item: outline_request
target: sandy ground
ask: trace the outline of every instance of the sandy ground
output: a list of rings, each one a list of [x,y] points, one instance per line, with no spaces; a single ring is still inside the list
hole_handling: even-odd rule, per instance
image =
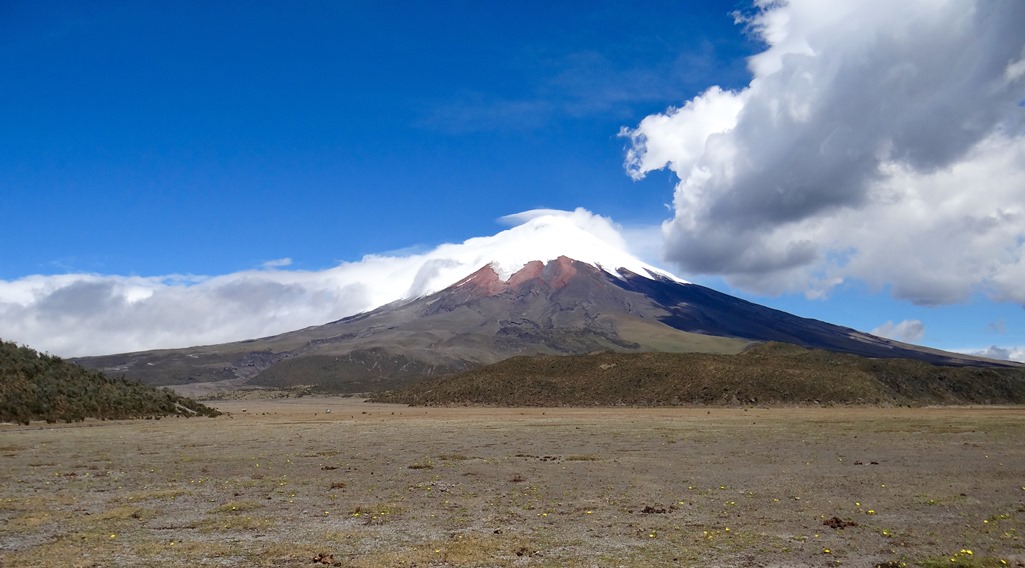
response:
[[[299,398],[212,402],[230,417],[0,427],[0,566],[311,566],[315,562],[344,566],[941,566],[1025,566],[1025,408],[879,409],[858,408],[516,409],[428,409],[363,403],[355,398]]]

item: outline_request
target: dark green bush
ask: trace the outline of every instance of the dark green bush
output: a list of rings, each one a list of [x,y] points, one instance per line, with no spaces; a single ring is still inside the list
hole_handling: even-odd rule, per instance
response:
[[[108,419],[129,419],[147,416],[191,415],[218,416],[218,411],[188,398],[180,396],[169,389],[159,389],[126,380],[122,377],[111,378],[98,371],[86,369],[55,356],[39,353],[33,349],[0,340],[0,421],[28,424],[30,420],[77,422],[87,418]]]

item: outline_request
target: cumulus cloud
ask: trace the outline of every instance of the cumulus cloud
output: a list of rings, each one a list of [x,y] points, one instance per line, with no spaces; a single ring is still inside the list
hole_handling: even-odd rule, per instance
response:
[[[802,290],[812,296],[821,295],[852,278],[890,289],[896,297],[922,304],[958,303],[979,290],[1000,301],[1025,302],[1025,172],[1025,6],[1019,1],[912,0],[896,3],[874,0],[847,0],[837,2],[760,0],[753,15],[737,19],[767,47],[748,61],[752,79],[745,89],[730,92],[714,86],[676,108],[649,117],[621,134],[629,139],[625,168],[634,179],[666,167],[680,179],[674,193],[674,217],[663,225],[666,258],[690,273],[723,275],[733,285],[764,294]]]
[[[498,260],[500,272],[511,273],[530,260],[549,260],[562,253],[578,258],[594,254],[617,266],[628,266],[632,259],[617,251],[628,249],[620,227],[607,218],[579,208],[575,211],[535,210],[501,218],[513,227],[493,236],[473,238],[459,244],[443,244],[432,249],[369,256],[320,271],[289,270],[289,258],[266,262],[261,269],[216,276],[173,275],[148,277],[92,274],[36,275],[8,281],[0,279],[0,337],[63,356],[81,356],[219,343],[265,336],[325,323],[405,298],[415,297],[443,289],[488,263]]]
[[[100,354],[166,347],[178,347],[262,336],[330,320],[335,313],[348,314],[362,309],[374,300],[368,287],[346,276],[347,270],[344,266],[321,272],[266,270],[249,271],[215,277],[175,276],[148,277],[88,274],[73,274],[54,276],[32,276],[10,281],[0,281],[0,337],[64,356]]]
[[[970,350],[965,352],[969,354],[993,359],[1015,361],[1025,363],[1025,347],[1006,347],[992,346],[985,349],[977,350]]]
[[[925,333],[925,327],[921,321],[917,320],[904,320],[897,324],[888,321],[882,325],[872,330],[871,334],[904,342],[914,343],[922,339]]]

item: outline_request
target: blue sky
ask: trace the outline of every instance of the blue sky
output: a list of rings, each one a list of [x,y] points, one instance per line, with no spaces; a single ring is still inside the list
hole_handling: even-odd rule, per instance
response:
[[[218,3],[43,4],[8,5],[0,29],[0,64],[7,84],[1,96],[5,125],[0,140],[0,178],[10,210],[46,209],[46,223],[26,217],[4,227],[4,241],[22,243],[0,261],[2,278],[70,270],[149,274],[176,272],[213,273],[249,268],[269,258],[291,257],[299,267],[319,268],[366,254],[493,233],[499,216],[539,206],[569,209],[581,205],[642,222],[660,221],[672,187],[666,179],[635,185],[623,174],[620,129],[723,76],[740,85],[746,77],[743,58],[750,49],[732,23],[730,3],[703,5],[705,12],[666,18],[674,3],[650,3],[647,13],[633,13],[610,3],[583,14],[572,4],[443,2],[388,8],[376,2],[259,3],[255,6]]]
[[[222,3],[208,2],[7,2],[0,5],[0,248],[0,336],[67,355],[189,344],[213,336],[174,320],[150,342],[123,341],[124,333],[153,337],[144,327],[165,321],[135,299],[118,305],[123,333],[103,342],[95,308],[115,293],[102,284],[134,278],[169,287],[181,302],[190,302],[187,288],[259,271],[315,273],[374,254],[407,255],[501,231],[503,216],[537,208],[586,209],[648,239],[633,251],[683,277],[792,312],[870,331],[888,322],[908,324],[892,335],[951,350],[1025,347],[1025,296],[1013,277],[1025,274],[1021,168],[1023,84],[1014,64],[1025,56],[1023,32],[994,22],[1015,17],[1015,3],[991,3],[961,32],[950,31],[962,1],[931,8],[936,21],[906,43],[864,40],[894,37],[919,15],[849,7],[844,26],[809,3],[759,8],[743,2],[651,2],[632,7],[622,3],[476,2],[389,3],[377,2]],[[975,111],[960,123],[982,126],[949,129],[890,118],[957,108],[967,99]],[[976,204],[957,233],[913,221],[956,208],[969,180]],[[876,77],[857,67],[854,56],[910,66]],[[785,133],[759,111],[782,100],[792,104]],[[973,60],[953,63],[931,40],[941,35]],[[890,97],[892,111],[877,99],[886,88],[920,97]],[[72,296],[69,286],[89,280],[94,293]],[[929,72],[941,58],[949,65],[944,78]],[[922,106],[919,88],[943,94]],[[713,153],[713,138],[731,151]],[[680,150],[699,140],[699,154]],[[989,82],[1005,77],[997,96]],[[712,172],[699,185],[693,172]],[[837,139],[855,141],[836,152]],[[992,174],[979,184],[977,168]],[[992,218],[1000,230],[980,228]],[[845,82],[845,71],[865,84]],[[323,313],[323,322],[346,314]]]

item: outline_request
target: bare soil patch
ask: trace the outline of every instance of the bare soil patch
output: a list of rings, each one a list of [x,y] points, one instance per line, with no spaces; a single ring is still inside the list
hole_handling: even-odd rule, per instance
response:
[[[638,566],[1025,566],[1025,443],[1025,408],[725,408],[585,409],[421,408],[364,403],[353,398],[300,398],[214,402],[229,417],[0,427],[0,566]]]

